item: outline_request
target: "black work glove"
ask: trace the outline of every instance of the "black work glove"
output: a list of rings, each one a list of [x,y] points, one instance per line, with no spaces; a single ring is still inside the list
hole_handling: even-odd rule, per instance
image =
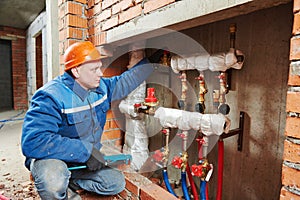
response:
[[[88,159],[86,163],[88,170],[93,171],[99,170],[103,167],[105,162],[104,157],[104,156],[100,151],[95,148],[93,148],[92,151],[90,158]]]

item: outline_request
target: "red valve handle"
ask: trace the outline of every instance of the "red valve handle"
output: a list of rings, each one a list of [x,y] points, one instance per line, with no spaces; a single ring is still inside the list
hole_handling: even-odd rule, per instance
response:
[[[172,165],[176,168],[180,169],[182,165],[183,161],[181,158],[182,157],[176,156],[175,156],[172,161]]]
[[[192,168],[191,171],[192,169],[192,174],[193,176],[202,177],[203,173],[203,166],[202,165],[198,165],[194,164],[191,168]]]
[[[161,162],[163,159],[163,152],[160,150],[156,150],[153,156],[152,156],[155,161],[157,162]]]
[[[158,101],[156,97],[155,96],[155,88],[147,88],[147,97],[145,98],[145,102],[149,103],[153,103],[154,101],[154,103]]]
[[[136,108],[138,108],[142,106],[142,104],[140,103],[135,103],[134,106]]]

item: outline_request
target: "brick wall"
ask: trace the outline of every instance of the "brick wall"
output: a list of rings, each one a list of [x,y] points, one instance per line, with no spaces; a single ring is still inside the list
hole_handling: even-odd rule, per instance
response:
[[[144,2],[143,0],[88,0],[87,15],[88,19],[88,23],[89,35],[90,39],[96,46],[101,45],[106,43],[106,31],[123,24],[129,21],[139,17],[150,13],[171,3],[175,2],[175,0],[149,0]]]
[[[89,193],[85,193],[81,194],[81,198],[84,200],[112,200],[110,199],[126,200],[130,199],[131,200],[163,200],[161,199],[168,200],[178,200],[178,198],[177,198],[167,191],[167,190],[155,183],[155,181],[151,181],[147,178],[139,174],[135,173],[129,173],[125,172],[125,177],[126,183],[125,190],[124,190],[118,194],[110,197],[104,196],[102,197],[98,195]]]
[[[290,68],[288,84],[289,88],[287,95],[286,109],[287,113],[286,125],[285,134],[286,138],[284,144],[284,150],[282,172],[282,187],[281,192],[280,199],[300,199],[300,102],[300,47],[300,0],[294,0],[294,22],[292,35],[290,49]]]
[[[86,15],[87,11],[87,0],[75,0],[71,1],[63,0],[58,0],[59,14],[59,43],[60,65],[60,72],[62,73],[64,69],[63,62],[63,55],[65,51],[69,46],[75,42],[79,41],[88,40],[88,20]]]
[[[12,67],[13,95],[14,109],[17,110],[26,109],[27,107],[27,93],[23,91],[27,91],[27,87],[26,89],[27,84],[26,67],[26,31],[22,29],[18,29],[10,27],[6,27],[0,26],[0,37],[4,38],[5,39],[11,40],[12,46]]]
[[[62,59],[64,52],[69,45],[77,41],[90,40],[97,47],[106,43],[106,31],[139,17],[150,13],[169,4],[174,3],[176,0],[149,0],[144,2],[143,0],[70,0],[58,0],[59,14],[59,47],[61,72],[63,72],[63,66]]]

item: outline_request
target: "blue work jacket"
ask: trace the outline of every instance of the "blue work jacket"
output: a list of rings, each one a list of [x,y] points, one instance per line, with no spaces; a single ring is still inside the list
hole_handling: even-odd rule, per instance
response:
[[[57,159],[65,161],[67,163],[85,163],[90,156],[93,147],[100,149],[102,145],[100,143],[103,130],[106,120],[106,112],[110,109],[110,105],[112,101],[121,99],[125,97],[146,79],[153,72],[153,66],[149,63],[147,59],[143,59],[133,67],[119,76],[115,76],[110,78],[101,78],[99,87],[93,90],[88,91],[84,89],[75,81],[73,77],[66,73],[52,80],[36,91],[32,98],[30,107],[27,112],[24,119],[21,142],[22,147],[22,151],[26,158],[25,164],[28,169],[32,159]]]

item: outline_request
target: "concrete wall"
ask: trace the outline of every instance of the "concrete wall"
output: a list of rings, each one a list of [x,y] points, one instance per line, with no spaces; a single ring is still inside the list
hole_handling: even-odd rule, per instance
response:
[[[241,70],[232,70],[232,87],[227,96],[227,102],[232,109],[230,115],[232,122],[232,128],[237,128],[239,111],[244,111],[246,114],[244,128],[245,128],[243,152],[237,152],[237,137],[225,139],[225,156],[223,200],[242,199],[248,200],[279,199],[281,184],[281,169],[283,150],[284,132],[286,112],[285,111],[288,71],[289,67],[289,41],[291,33],[292,21],[292,5],[289,4],[260,11],[246,15],[184,31],[202,44],[208,52],[213,53],[227,51],[229,46],[229,41],[228,28],[231,23],[237,23],[237,31],[236,48],[242,50],[246,56],[246,60],[244,66]],[[206,96],[207,100],[208,112],[211,112],[212,91],[213,90],[214,76],[211,72],[206,73],[207,83],[209,92]],[[209,184],[210,198],[215,199],[215,195],[217,180],[217,172],[215,167],[215,172],[211,181]],[[217,167],[217,147],[209,154],[209,160]],[[190,79],[192,85],[196,84],[192,76]],[[191,150],[191,153],[196,151]]]

